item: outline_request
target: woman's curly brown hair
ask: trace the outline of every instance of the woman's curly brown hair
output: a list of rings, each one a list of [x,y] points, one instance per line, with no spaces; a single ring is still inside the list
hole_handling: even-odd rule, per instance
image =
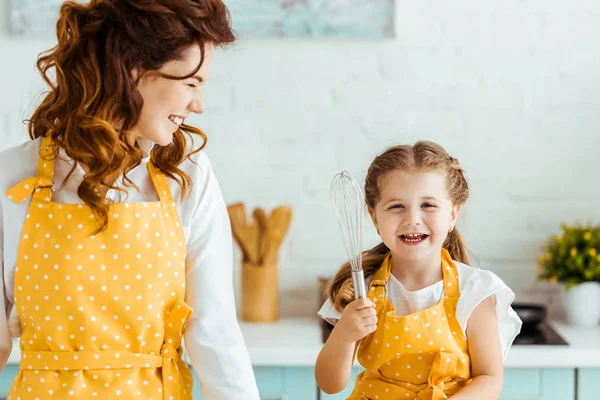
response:
[[[188,79],[199,70],[204,60],[206,45],[222,46],[234,42],[235,36],[231,28],[229,11],[221,0],[92,0],[86,5],[69,0],[62,4],[56,28],[58,44],[53,48],[39,55],[37,67],[50,88],[28,122],[29,135],[33,140],[51,133],[55,145],[54,158],[61,147],[73,161],[87,166],[86,174],[78,190],[78,197],[91,208],[98,219],[101,231],[106,228],[109,205],[105,200],[107,189],[124,190],[113,185],[120,175],[127,186],[136,187],[126,174],[141,163],[142,153],[137,145],[127,141],[128,133],[138,122],[143,104],[137,85],[140,79],[148,73],[171,79]],[[183,199],[192,187],[191,178],[177,167],[186,159],[204,148],[207,137],[201,130],[183,124],[175,134],[170,145],[153,149],[151,156],[153,164],[181,186]],[[180,59],[185,49],[193,45],[199,45],[201,50],[201,62],[195,70],[182,77],[169,76],[156,71],[168,61]],[[202,137],[202,145],[192,152],[186,151],[187,144],[192,142],[192,134]],[[135,80],[133,70],[142,72]],[[49,76],[52,69],[56,83]]]

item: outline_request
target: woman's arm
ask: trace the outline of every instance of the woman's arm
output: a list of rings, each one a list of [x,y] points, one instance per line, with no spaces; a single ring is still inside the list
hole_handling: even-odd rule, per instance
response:
[[[377,319],[373,301],[366,299],[359,299],[349,304],[344,310],[340,319],[335,326],[327,341],[318,356],[315,368],[315,376],[318,386],[326,393],[331,394],[340,392],[346,387],[351,371],[358,341],[376,329]]]
[[[232,240],[230,223],[225,204],[218,184],[209,163],[208,158],[204,156],[197,161],[202,171],[199,179],[194,182],[194,189],[202,192],[197,209],[191,219],[186,266],[186,301],[193,309],[193,313],[185,333],[185,343],[193,366],[201,382],[202,392],[205,399],[231,399],[260,400],[250,359],[236,316],[232,275],[233,264],[232,253]]]
[[[455,400],[497,400],[501,394],[503,383],[503,363],[494,298],[490,296],[481,302],[474,310],[468,320],[467,328],[468,346],[471,362],[471,368],[473,379],[471,383],[451,398]]]
[[[4,255],[3,251],[4,245],[4,229],[2,205],[2,201],[0,198],[0,273],[2,274],[0,277],[0,286],[2,290],[0,292],[0,371],[1,373],[12,350],[12,340],[9,332],[8,325],[7,301],[5,293],[4,278]]]

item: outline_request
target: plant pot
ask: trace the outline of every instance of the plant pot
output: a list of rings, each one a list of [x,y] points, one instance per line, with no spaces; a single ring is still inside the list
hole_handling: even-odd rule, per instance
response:
[[[581,327],[596,327],[600,322],[600,283],[594,282],[587,282],[573,286],[569,289],[565,289],[563,293],[563,303],[565,307],[567,316],[567,322],[571,325]]]

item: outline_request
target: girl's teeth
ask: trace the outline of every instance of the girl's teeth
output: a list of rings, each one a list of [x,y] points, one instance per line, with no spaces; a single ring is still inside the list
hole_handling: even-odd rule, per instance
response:
[[[412,242],[414,243],[419,242],[423,240],[427,237],[427,235],[421,234],[404,234],[406,235],[402,235],[402,239],[407,242]]]

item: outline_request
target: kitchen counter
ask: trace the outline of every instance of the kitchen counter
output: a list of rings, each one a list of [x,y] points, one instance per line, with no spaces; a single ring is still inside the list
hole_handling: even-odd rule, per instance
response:
[[[314,366],[318,354],[322,346],[320,326],[317,319],[292,319],[282,321],[271,325],[249,324],[242,323],[241,325],[253,364],[259,366]],[[569,346],[535,345],[513,345],[505,361],[505,367],[524,368],[554,367],[577,368],[600,367],[600,326],[589,329],[576,328],[560,323],[549,324],[568,342]]]
[[[285,319],[273,324],[258,324],[240,323],[252,363],[256,367],[276,366],[313,367],[322,345],[321,338],[321,331],[318,319]],[[600,367],[600,327],[584,329],[572,327],[561,323],[551,323],[551,325],[570,345],[566,346],[534,345],[513,345],[505,361],[505,368],[527,368],[553,367],[560,368],[587,368]],[[15,340],[13,350],[8,360],[8,364],[18,364],[20,359],[19,342]]]

